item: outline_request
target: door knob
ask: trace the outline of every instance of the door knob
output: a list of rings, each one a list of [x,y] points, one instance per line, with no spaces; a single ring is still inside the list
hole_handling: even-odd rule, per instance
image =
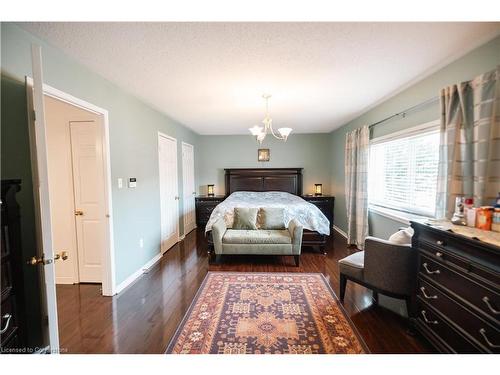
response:
[[[41,257],[32,256],[27,262],[28,266],[29,265],[35,266],[40,264],[45,265],[52,263],[52,259],[45,259],[44,256],[43,254]]]
[[[68,259],[68,252],[66,251],[62,251],[59,255],[59,253],[56,253],[54,256],[54,260],[62,259],[64,261]]]
[[[179,196],[175,196],[174,200],[175,198],[175,200],[179,200]]]
[[[84,214],[82,210],[75,210],[75,216],[83,216]]]

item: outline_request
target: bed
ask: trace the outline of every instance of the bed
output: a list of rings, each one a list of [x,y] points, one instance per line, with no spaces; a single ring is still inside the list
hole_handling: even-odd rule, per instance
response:
[[[303,246],[316,246],[324,249],[326,238],[330,233],[331,223],[317,207],[301,198],[302,192],[302,168],[268,168],[248,169],[225,169],[225,189],[227,198],[213,209],[205,229],[211,243],[210,229],[217,219],[224,217],[227,225],[232,226],[234,207],[238,206],[253,207],[262,207],[266,206],[283,207],[285,212],[285,221],[287,222],[295,217],[304,227]]]

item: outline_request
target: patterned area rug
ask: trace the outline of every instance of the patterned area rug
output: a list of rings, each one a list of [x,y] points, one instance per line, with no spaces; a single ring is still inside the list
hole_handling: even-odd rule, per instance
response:
[[[209,272],[187,313],[170,343],[166,353],[219,354],[304,354],[327,353],[365,353],[364,345],[346,317],[340,304],[324,278],[321,274]]]

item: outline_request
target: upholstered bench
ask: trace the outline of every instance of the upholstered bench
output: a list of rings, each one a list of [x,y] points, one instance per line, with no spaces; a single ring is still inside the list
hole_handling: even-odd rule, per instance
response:
[[[294,256],[296,266],[299,266],[303,231],[303,227],[294,219],[289,222],[287,229],[227,229],[224,219],[220,218],[212,227],[212,236],[216,257],[226,254],[265,255],[287,255]]]

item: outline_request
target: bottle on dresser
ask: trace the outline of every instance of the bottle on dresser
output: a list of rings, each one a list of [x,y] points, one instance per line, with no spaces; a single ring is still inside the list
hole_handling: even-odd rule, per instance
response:
[[[491,228],[493,231],[500,232],[500,192],[499,192],[495,202],[493,215],[492,224]]]
[[[476,223],[476,210],[477,210],[473,205],[473,198],[467,198],[466,200],[465,198],[464,213],[465,217],[467,226],[471,227],[475,227]]]

